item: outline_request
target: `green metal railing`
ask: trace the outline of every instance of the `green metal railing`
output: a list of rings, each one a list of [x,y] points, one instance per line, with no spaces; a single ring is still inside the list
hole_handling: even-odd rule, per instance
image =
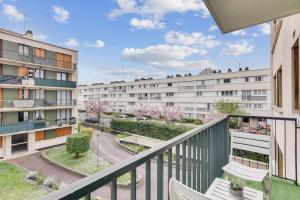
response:
[[[0,135],[2,134],[15,133],[23,131],[30,131],[34,130],[39,129],[54,127],[59,127],[65,125],[75,125],[76,123],[76,118],[72,117],[70,118],[60,119],[54,120],[48,121],[50,120],[38,120],[32,121],[20,122],[13,124],[6,124],[0,125]]]
[[[161,200],[166,198],[168,194],[167,187],[168,182],[173,176],[194,189],[201,192],[205,192],[216,177],[222,177],[222,167],[228,163],[228,117],[225,116],[187,132],[164,143],[134,156],[100,172],[80,180],[62,189],[53,192],[42,199],[46,200],[69,199],[73,200],[82,198],[91,199],[91,193],[100,188],[110,183],[111,196],[107,199],[118,200],[117,191],[117,179],[124,174],[129,172],[131,173],[130,196],[130,200],[135,200],[137,195],[137,188],[136,182],[137,176],[137,168],[145,164],[145,192],[138,195],[146,195],[138,198],[147,200],[154,199]],[[156,173],[156,181],[152,185],[151,173]],[[151,189],[151,185],[156,187],[156,195]],[[156,165],[156,169],[151,167],[151,165]],[[163,158],[167,154],[167,161]],[[173,159],[175,155],[175,164],[173,164]],[[156,158],[157,162],[151,162]],[[123,195],[120,199],[125,199]]]
[[[28,131],[36,129],[45,128],[46,124],[45,125],[45,121],[37,121],[35,122],[19,122],[15,124],[9,124],[1,125],[0,128],[0,134],[13,133],[23,131]]]
[[[44,79],[36,78],[35,81],[35,85],[38,86],[43,86],[58,87],[75,88],[76,88],[76,82],[74,81],[66,81],[51,79]]]

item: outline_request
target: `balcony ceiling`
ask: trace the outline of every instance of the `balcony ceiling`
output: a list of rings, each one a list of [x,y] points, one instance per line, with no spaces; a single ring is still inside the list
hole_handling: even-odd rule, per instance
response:
[[[300,12],[300,0],[204,0],[206,5],[218,26],[223,33],[227,33],[255,25],[270,21],[279,18],[298,13]]]

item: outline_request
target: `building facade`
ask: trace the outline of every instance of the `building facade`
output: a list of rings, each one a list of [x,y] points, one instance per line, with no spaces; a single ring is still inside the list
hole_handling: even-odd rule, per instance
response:
[[[64,143],[67,135],[72,134],[75,128],[77,112],[76,108],[77,62],[78,52],[76,51],[39,41],[33,39],[33,34],[30,30],[24,35],[0,29],[0,159],[10,158],[28,153],[34,152],[39,149]]]
[[[260,69],[258,70],[244,70],[235,72],[217,73],[211,73],[194,76],[179,77],[151,80],[138,80],[131,82],[117,82],[109,84],[100,84],[85,86],[79,86],[78,93],[78,101],[79,109],[85,110],[84,102],[92,100],[106,102],[110,111],[114,112],[131,113],[140,106],[158,107],[160,110],[165,106],[172,106],[179,107],[186,117],[192,118],[209,119],[216,113],[215,104],[222,100],[228,102],[237,102],[246,113],[256,115],[264,115],[271,114],[271,106],[270,69]]]
[[[272,47],[271,51],[272,77],[272,99],[273,115],[278,117],[288,117],[297,118],[299,125],[300,91],[300,82],[299,77],[300,73],[299,64],[299,55],[300,19],[300,14],[297,14],[277,20],[272,23],[271,33]],[[284,123],[275,123],[274,128],[278,134],[273,135],[274,139],[273,145],[275,150],[273,154],[277,161],[274,163],[275,170],[281,175],[293,179],[296,175],[292,169],[296,166],[298,169],[298,180],[300,180],[300,148],[296,148],[300,143],[300,138],[299,129],[292,123],[282,124]]]

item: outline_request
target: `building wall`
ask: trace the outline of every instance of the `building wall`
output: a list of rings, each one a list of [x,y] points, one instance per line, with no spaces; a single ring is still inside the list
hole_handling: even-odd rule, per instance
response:
[[[77,72],[78,52],[73,50],[61,47],[32,39],[29,35],[23,35],[2,29],[0,29],[0,67],[0,133],[2,141],[2,146],[0,143],[0,159],[6,159],[21,155],[24,153],[31,153],[38,149],[60,144],[64,143],[67,136],[75,131],[75,124],[69,117],[77,117],[77,108],[75,103],[77,98]],[[12,152],[12,142],[19,134],[26,134],[28,143],[27,149],[22,149],[22,152]],[[21,45],[28,47],[28,55],[19,51]],[[69,100],[67,104],[61,103],[65,100]],[[72,94],[67,97],[60,94]],[[43,77],[38,70],[43,70]],[[65,75],[66,79],[62,78],[62,73]]]
[[[293,91],[295,86],[293,83],[294,74],[293,67],[293,62],[292,49],[300,35],[300,14],[297,14],[277,20],[272,23],[272,31],[271,35],[272,43],[271,59],[272,65],[272,76],[275,77],[279,69],[282,68],[282,106],[277,106],[275,100],[279,95],[276,93],[278,86],[273,78],[272,81],[272,97],[273,116],[297,118],[299,124],[299,111],[294,110],[294,103],[293,99],[294,93]],[[273,131],[276,127],[276,136],[273,134],[273,147],[277,146],[277,155],[273,150],[273,155],[278,161],[278,151],[281,151],[283,155],[287,155],[282,159],[283,165],[283,175],[288,178],[295,179],[295,158],[296,146],[298,146],[297,154],[298,166],[298,180],[300,180],[300,137],[299,128],[296,133],[298,137],[297,142],[295,136],[295,123],[290,122],[286,124],[284,122],[273,124]],[[273,161],[274,168],[278,169],[278,164]]]
[[[215,106],[218,101],[223,100],[239,103],[246,113],[257,115],[271,115],[270,69],[262,69],[260,70],[252,70],[246,71],[204,75],[153,80],[143,80],[131,82],[95,85],[79,87],[78,103],[79,109],[85,109],[84,102],[91,100],[107,102],[110,111],[119,112],[133,112],[138,106],[143,105],[153,107],[157,106],[160,109],[166,105],[179,106],[182,112],[184,112],[186,117],[199,118],[209,118],[216,113]],[[243,91],[251,91],[250,100],[243,99]],[[264,77],[262,82],[256,81],[256,77]],[[224,83],[224,79],[230,79],[231,83]],[[249,82],[245,82],[245,78],[248,78]],[[261,90],[259,96],[257,90]]]

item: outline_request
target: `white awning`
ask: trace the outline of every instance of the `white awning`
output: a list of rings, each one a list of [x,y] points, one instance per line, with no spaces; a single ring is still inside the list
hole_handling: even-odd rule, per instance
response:
[[[279,18],[298,13],[300,12],[300,0],[204,0],[204,1],[212,16],[214,17],[215,21],[222,32],[225,33],[234,31],[273,20]]]

